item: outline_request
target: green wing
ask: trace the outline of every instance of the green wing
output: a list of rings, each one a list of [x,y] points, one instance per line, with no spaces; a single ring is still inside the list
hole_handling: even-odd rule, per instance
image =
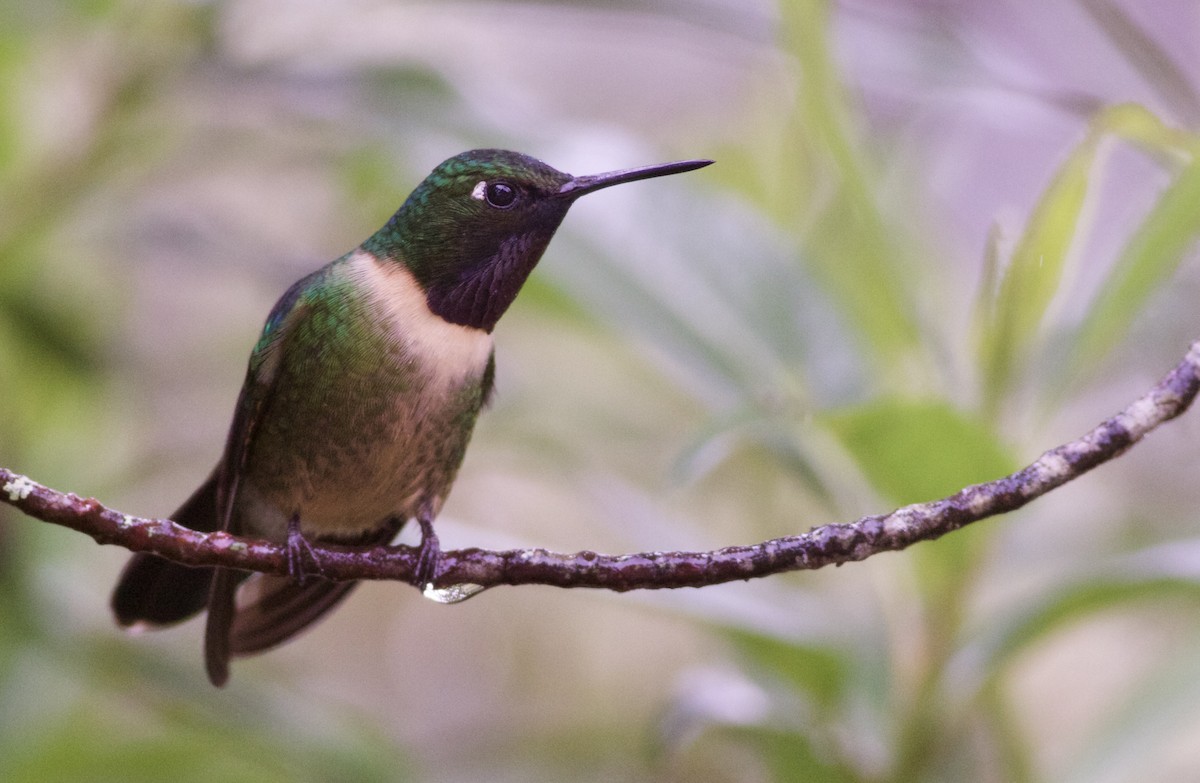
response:
[[[218,469],[217,502],[220,529],[236,533],[232,514],[238,487],[258,424],[262,419],[271,399],[285,345],[296,324],[302,320],[308,310],[305,299],[306,292],[326,276],[329,268],[323,268],[299,280],[288,289],[271,310],[262,333],[251,354],[246,377],[236,406],[223,457]]]
[[[216,502],[219,529],[237,534],[233,512],[239,485],[258,425],[268,409],[279,373],[279,366],[288,338],[307,311],[305,293],[318,284],[328,272],[328,267],[296,281],[272,308],[260,337],[251,354],[246,378],[239,397],[222,460],[217,469]],[[228,664],[230,656],[230,632],[236,612],[235,597],[238,586],[248,575],[217,567],[213,576],[208,601],[205,643],[206,666],[210,680],[220,686],[228,679]]]

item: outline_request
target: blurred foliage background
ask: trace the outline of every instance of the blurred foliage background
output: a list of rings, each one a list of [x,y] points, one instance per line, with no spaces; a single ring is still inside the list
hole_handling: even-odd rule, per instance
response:
[[[710,547],[761,540],[934,497],[1012,469],[1118,410],[1176,362],[1200,331],[1194,239],[1200,228],[1200,11],[1191,0],[1062,0],[1054,2],[644,0],[511,2],[6,1],[0,16],[0,464],[139,515],[167,515],[207,473],[220,450],[249,349],[271,304],[290,282],[368,237],[435,163],[471,146],[509,146],[579,174],[690,156],[718,160],[703,172],[609,191],[577,206],[498,333],[498,400],[482,421],[440,526],[444,546],[526,546],[613,551]],[[1193,779],[1200,762],[1200,481],[1200,421],[1190,413],[1126,456],[1020,512],[911,550],[834,570],[700,590],[624,595],[540,588],[496,589],[457,607],[436,606],[400,585],[368,585],[318,629],[270,655],[238,662],[229,688],[213,691],[202,675],[199,624],[131,639],[112,626],[106,596],[126,555],[5,511],[0,524],[0,780],[103,780],[1124,781]]]

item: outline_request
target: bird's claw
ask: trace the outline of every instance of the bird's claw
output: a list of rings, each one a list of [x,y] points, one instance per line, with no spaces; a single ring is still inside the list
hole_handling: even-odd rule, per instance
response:
[[[305,568],[305,555],[310,560],[317,574],[322,574],[323,570],[316,552],[301,530],[299,516],[295,515],[289,520],[286,547],[286,556],[289,576],[302,585],[307,579],[309,575]]]
[[[423,590],[435,582],[441,559],[440,542],[432,526],[432,521],[427,514],[418,515],[418,523],[421,528],[422,538],[417,553],[417,561],[413,576],[413,584],[419,589]]]

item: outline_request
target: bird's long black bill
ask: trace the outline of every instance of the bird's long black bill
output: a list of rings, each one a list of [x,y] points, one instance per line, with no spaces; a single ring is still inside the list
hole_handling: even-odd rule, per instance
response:
[[[562,186],[558,194],[573,199],[585,194],[614,185],[645,179],[687,172],[710,165],[714,161],[701,159],[653,165],[593,175],[577,176]]]

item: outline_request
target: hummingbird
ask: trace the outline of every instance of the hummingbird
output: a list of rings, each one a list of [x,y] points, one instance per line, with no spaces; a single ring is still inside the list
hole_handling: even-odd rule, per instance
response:
[[[621,183],[691,171],[711,164],[710,160],[689,160],[584,176],[571,176],[525,154],[481,148],[448,158],[427,176],[382,228],[353,250],[293,284],[274,306],[252,351],[223,452],[210,476],[171,517],[176,523],[200,531],[222,530],[285,544],[289,576],[262,575],[221,567],[188,567],[145,552],[130,557],[110,601],[119,625],[140,628],[173,625],[207,609],[204,650],[207,677],[218,687],[228,681],[230,657],[261,653],[293,637],[336,607],[357,583],[322,580],[312,543],[367,547],[389,543],[411,519],[419,525],[421,537],[413,583],[423,588],[436,580],[441,551],[433,523],[453,484],[479,414],[492,395],[495,367],[492,332],[543,254],[571,205],[581,196]],[[305,559],[317,564],[317,574],[306,574]]]

